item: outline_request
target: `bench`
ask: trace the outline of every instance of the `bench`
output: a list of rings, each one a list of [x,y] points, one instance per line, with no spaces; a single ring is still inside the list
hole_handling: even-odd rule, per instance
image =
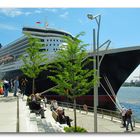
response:
[[[58,115],[56,111],[52,111],[52,116],[57,123],[57,124],[61,129],[62,127],[62,129],[65,133],[64,128],[64,127],[68,127],[68,125],[66,124],[60,124],[57,120]]]
[[[58,116],[57,112],[53,110],[52,112],[52,116],[56,122],[57,122],[60,127],[65,128],[63,127],[68,127],[68,126],[67,122],[63,123],[60,123],[57,118]]]
[[[58,115],[56,111],[52,111],[52,116],[57,123],[57,119]]]

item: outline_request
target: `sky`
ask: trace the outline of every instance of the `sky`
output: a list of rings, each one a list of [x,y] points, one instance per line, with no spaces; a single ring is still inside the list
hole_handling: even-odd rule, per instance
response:
[[[52,27],[65,30],[73,34],[73,35],[77,34],[82,31],[86,31],[86,35],[83,38],[84,41],[92,45],[92,30],[96,25],[93,21],[89,21],[86,17],[87,13],[102,14],[100,38],[100,41],[103,42],[109,39],[112,41],[110,46],[116,48],[131,46],[140,44],[139,35],[140,31],[139,27],[139,23],[140,9],[130,8],[129,10],[123,7],[137,7],[140,5],[140,1],[138,0],[88,0],[84,1],[80,0],[61,0],[61,2],[57,0],[21,0],[19,3],[19,0],[4,0],[0,2],[0,44],[5,45],[23,35],[21,31],[23,26],[35,26],[35,22],[38,21],[44,22],[45,21],[49,22],[49,27]],[[18,7],[122,7],[124,9],[116,8],[110,8],[112,9],[104,8],[94,8],[88,9],[90,8],[78,9],[74,10],[65,8],[60,9],[54,8],[53,9],[49,8],[42,9],[42,8],[31,9],[25,8],[21,9]],[[117,140],[122,135],[115,135],[115,137],[111,135],[95,135],[94,138],[98,137],[98,139],[109,138]],[[134,75],[140,75],[140,67],[138,67],[136,71],[131,75],[130,80],[132,79]],[[81,135],[83,136],[78,138],[82,139],[89,138],[93,139],[93,136],[89,135]],[[77,140],[77,136],[81,136],[79,135],[75,136],[71,135],[74,140]],[[43,138],[41,135],[38,135],[42,139],[46,139],[46,134]],[[18,138],[22,139],[23,137],[14,136],[14,139]],[[58,137],[53,137],[51,134],[51,139],[55,139]],[[128,139],[132,139],[132,137],[124,136]],[[38,139],[37,135],[32,138]],[[17,7],[16,9],[11,9],[11,7]],[[10,9],[5,9],[5,7],[10,7]],[[61,136],[61,139],[66,138]],[[91,49],[92,47],[87,48]],[[134,137],[137,139],[137,136]],[[6,135],[7,137],[10,135]]]
[[[23,35],[22,32],[22,28],[25,26],[35,26],[44,27],[47,21],[49,27],[63,30],[68,32],[75,36],[81,32],[85,32],[85,35],[80,39],[89,44],[89,45],[86,50],[92,50],[93,35],[92,34],[93,28],[97,29],[97,24],[94,20],[90,20],[87,18],[87,14],[90,13],[94,15],[101,14],[101,19],[100,26],[101,24],[100,33],[100,45],[109,39],[111,42],[110,48],[116,48],[129,47],[133,46],[140,45],[140,8],[0,8],[0,43],[4,46],[17,39]],[[140,67],[138,67],[133,74],[129,77],[127,81],[129,81],[136,78],[133,77],[135,76],[139,76],[140,74]],[[41,22],[41,24],[36,24],[36,22]]]

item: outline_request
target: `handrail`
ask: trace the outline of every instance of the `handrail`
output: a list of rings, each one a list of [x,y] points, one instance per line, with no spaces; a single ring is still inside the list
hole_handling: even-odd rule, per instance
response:
[[[105,115],[110,114],[110,112],[113,114],[117,114],[118,116],[119,112],[118,111],[114,111],[101,108],[99,108],[97,109],[99,114],[102,114],[103,111]],[[60,106],[69,108],[73,108],[73,103],[65,102],[57,101]],[[84,111],[83,106],[83,105],[76,104],[76,108],[80,111]],[[94,111],[94,107],[90,106],[87,106],[88,110],[88,112],[93,112]],[[49,102],[52,100],[48,100]]]
[[[114,121],[114,118],[116,121],[116,119],[122,122],[122,119],[121,114],[117,109],[116,111],[104,109],[102,108],[97,108],[98,115],[102,115],[100,116],[103,118],[107,117],[110,118],[111,121]],[[73,103],[65,102],[57,101],[59,105],[59,106],[66,107],[69,111],[69,109],[73,109]],[[84,112],[83,105],[76,104],[76,109],[79,110],[80,114],[83,110]],[[94,107],[90,106],[87,106],[88,110],[86,114],[90,113],[94,113]],[[133,125],[135,128],[136,119],[135,121],[135,117],[133,114],[132,119]],[[49,103],[51,100],[48,100]]]

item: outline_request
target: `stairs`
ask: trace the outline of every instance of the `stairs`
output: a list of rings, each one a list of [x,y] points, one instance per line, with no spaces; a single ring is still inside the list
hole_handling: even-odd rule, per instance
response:
[[[44,133],[64,133],[65,131],[63,130],[64,126],[67,126],[65,125],[61,125],[54,120],[52,116],[52,112],[50,111],[49,107],[45,108],[46,112],[45,110],[45,117],[47,118],[43,119],[42,120],[40,116],[36,116],[36,114],[34,113],[30,113],[29,107],[27,106],[26,105],[26,100],[23,100],[23,99],[19,97],[19,131],[22,132],[36,132],[41,133],[39,132]]]

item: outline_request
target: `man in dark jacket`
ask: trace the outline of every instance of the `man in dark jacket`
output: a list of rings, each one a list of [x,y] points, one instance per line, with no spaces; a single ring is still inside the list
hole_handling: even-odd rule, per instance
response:
[[[132,116],[132,110],[130,109],[128,109],[126,113],[126,119],[127,123],[126,127],[126,131],[128,131],[128,129],[129,123],[131,126],[131,130],[134,131],[132,124],[132,118],[131,120]]]
[[[37,113],[41,114],[41,117],[42,119],[46,117],[45,116],[44,111],[45,111],[41,106],[40,101],[40,97],[34,94],[32,94],[31,97],[31,101],[29,102],[29,106],[30,110],[36,113],[39,112]]]
[[[3,89],[4,87],[4,97],[7,97],[8,96],[9,88],[10,86],[8,81],[4,80]]]

